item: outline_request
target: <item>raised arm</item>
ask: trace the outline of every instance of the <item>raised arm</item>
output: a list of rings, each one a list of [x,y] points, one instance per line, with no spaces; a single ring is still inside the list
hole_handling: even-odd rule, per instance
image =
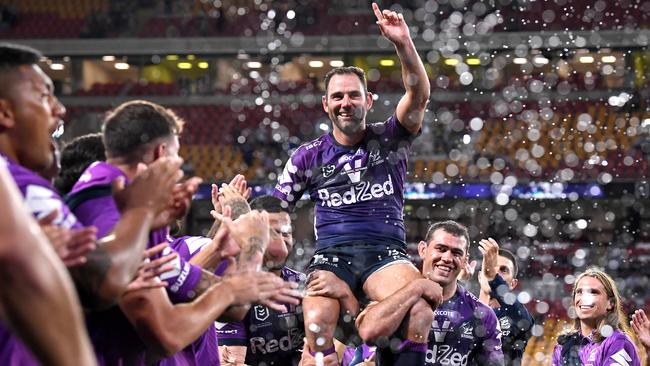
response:
[[[65,268],[22,202],[21,195],[10,176],[4,167],[0,167],[0,202],[3,202],[3,208],[0,212],[0,284],[0,306],[3,311],[4,319],[43,364],[62,365],[95,365],[96,361],[86,332],[80,305],[69,276]]]
[[[428,76],[409,33],[409,29],[402,15],[392,11],[386,10],[381,11],[376,3],[372,3],[372,7],[382,34],[386,38],[394,45],[402,67],[402,78],[406,92],[399,102],[396,109],[396,115],[400,123],[412,134],[416,134],[421,129],[425,109],[430,97],[430,86]]]

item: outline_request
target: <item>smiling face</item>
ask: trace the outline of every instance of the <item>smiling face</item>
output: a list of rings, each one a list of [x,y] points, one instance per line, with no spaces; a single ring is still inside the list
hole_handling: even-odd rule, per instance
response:
[[[576,285],[574,293],[574,305],[577,317],[583,322],[587,323],[593,326],[606,317],[608,313],[613,307],[612,301],[610,300],[602,283],[595,277],[585,276],[580,279]]]
[[[421,241],[418,246],[420,256],[423,260],[423,274],[433,281],[438,283],[444,288],[455,284],[460,273],[467,263],[467,253],[468,244],[466,240],[463,236],[456,236],[448,232],[441,228],[439,228],[432,233],[431,238],[428,243]]]
[[[62,117],[65,113],[65,109],[54,95],[52,80],[36,65],[25,65],[17,68],[16,74],[11,77],[12,83],[8,87],[8,93],[1,98],[2,125],[7,128],[9,137],[12,141],[11,147],[4,152],[22,165],[34,171],[41,172],[51,167],[53,163],[53,146],[54,142],[51,136],[62,123]]]
[[[365,130],[366,124],[365,120],[368,111],[372,105],[372,94],[366,91],[362,82],[356,74],[337,74],[332,76],[327,87],[327,95],[322,98],[323,107],[333,124],[334,134],[337,139],[354,136]],[[344,143],[347,141],[338,141]]]

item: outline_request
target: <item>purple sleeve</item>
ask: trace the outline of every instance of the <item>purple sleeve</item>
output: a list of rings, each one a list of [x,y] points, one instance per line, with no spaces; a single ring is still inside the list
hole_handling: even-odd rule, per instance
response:
[[[481,311],[485,311],[484,315],[482,318],[486,333],[483,339],[481,351],[482,354],[480,358],[486,361],[487,365],[504,365],[504,358],[501,339],[501,333],[498,321],[494,312],[491,308],[483,307],[476,310]]]
[[[246,329],[243,322],[232,322],[230,323],[214,322],[219,345],[232,346],[247,346],[247,334]]]
[[[627,337],[620,333],[620,336],[615,338],[604,347],[601,360],[602,360],[601,366],[629,365],[632,366],[640,366],[640,361],[634,345]]]
[[[63,201],[59,194],[52,190],[51,188],[36,184],[28,184],[22,187],[26,205],[35,218],[40,219],[46,216],[53,211],[57,211],[58,214],[53,223],[54,225],[70,229],[82,228],[82,225],[74,214],[70,211],[68,207]]]
[[[201,267],[191,264],[179,254],[171,263],[174,268],[160,275],[160,279],[167,282],[167,289],[170,299],[173,303],[178,303],[192,301],[197,295],[194,290],[200,280],[202,273]],[[170,246],[163,251],[162,256],[172,253],[174,251]]]
[[[171,262],[174,268],[160,275],[160,279],[168,283],[167,289],[171,301],[175,303],[190,301],[197,296],[193,291],[200,279],[202,271],[200,267],[192,265],[186,261],[181,254]],[[120,213],[112,196],[105,196],[91,199],[80,203],[74,211],[81,217],[82,217],[86,226],[96,226],[98,230],[98,237],[104,237],[114,230],[121,217]],[[172,253],[173,249],[167,248],[162,254],[162,256]],[[148,247],[158,244],[149,242]]]
[[[552,365],[555,366],[561,366],[561,356],[562,346],[559,344],[557,344],[554,349],[553,351],[552,360]]]
[[[291,155],[286,164],[282,173],[279,177],[273,193],[274,196],[286,202],[293,208],[296,202],[301,198],[307,187],[308,179],[305,167],[304,158],[303,154],[306,152],[301,146]]]

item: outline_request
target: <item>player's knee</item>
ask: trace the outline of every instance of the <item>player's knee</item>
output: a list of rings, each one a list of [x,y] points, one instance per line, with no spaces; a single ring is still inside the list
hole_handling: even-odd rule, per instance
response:
[[[338,301],[334,300],[332,304],[328,304],[333,301],[323,301],[323,298],[305,297],[303,301],[303,313],[305,325],[307,329],[314,333],[320,333],[325,330],[333,329],[336,325],[339,315],[338,306]]]

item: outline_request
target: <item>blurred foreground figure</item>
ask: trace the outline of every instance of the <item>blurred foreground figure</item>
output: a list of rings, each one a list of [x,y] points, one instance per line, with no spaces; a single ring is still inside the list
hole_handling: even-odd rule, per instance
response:
[[[573,303],[576,313],[576,317],[572,329],[567,333],[558,337],[558,342],[553,353],[553,366],[559,366],[590,365],[594,366],[617,365],[639,366],[640,362],[636,348],[630,337],[632,333],[626,322],[626,318],[623,312],[619,293],[614,281],[608,274],[596,268],[590,268],[578,276],[575,282],[573,290]]]
[[[316,239],[316,252],[310,263],[308,271],[322,270],[331,272],[346,283],[355,301],[367,298],[376,301],[384,299],[411,282],[423,277],[409,261],[406,251],[403,211],[404,197],[403,192],[411,143],[419,133],[430,94],[429,80],[402,15],[388,10],[381,11],[376,3],[372,5],[382,35],[392,43],[401,62],[403,82],[406,92],[397,105],[394,115],[380,123],[366,123],[366,116],[373,103],[373,95],[368,91],[364,71],[355,67],[341,67],[331,70],[325,77],[326,95],[322,97],[323,108],[332,122],[332,132],[299,147],[291,156],[278,180],[274,195],[293,206],[306,191],[316,203],[315,221]],[[306,297],[303,302],[306,339],[311,353],[334,354],[333,336],[339,318],[347,317],[351,321],[342,299],[320,295]],[[395,364],[408,365],[424,365],[427,338],[433,315],[430,307],[423,299],[410,308],[403,334],[404,342],[397,349],[384,348],[390,353],[397,353]]]
[[[65,268],[23,203],[21,194],[6,169],[4,160],[0,160],[0,201],[3,205],[0,215],[0,305],[2,311],[2,318],[41,363],[52,365],[92,365],[96,364],[84,324],[80,305],[71,280]],[[3,329],[0,332],[0,365],[21,365],[35,362],[30,354],[9,354],[3,351],[11,348],[11,343],[17,340]]]

